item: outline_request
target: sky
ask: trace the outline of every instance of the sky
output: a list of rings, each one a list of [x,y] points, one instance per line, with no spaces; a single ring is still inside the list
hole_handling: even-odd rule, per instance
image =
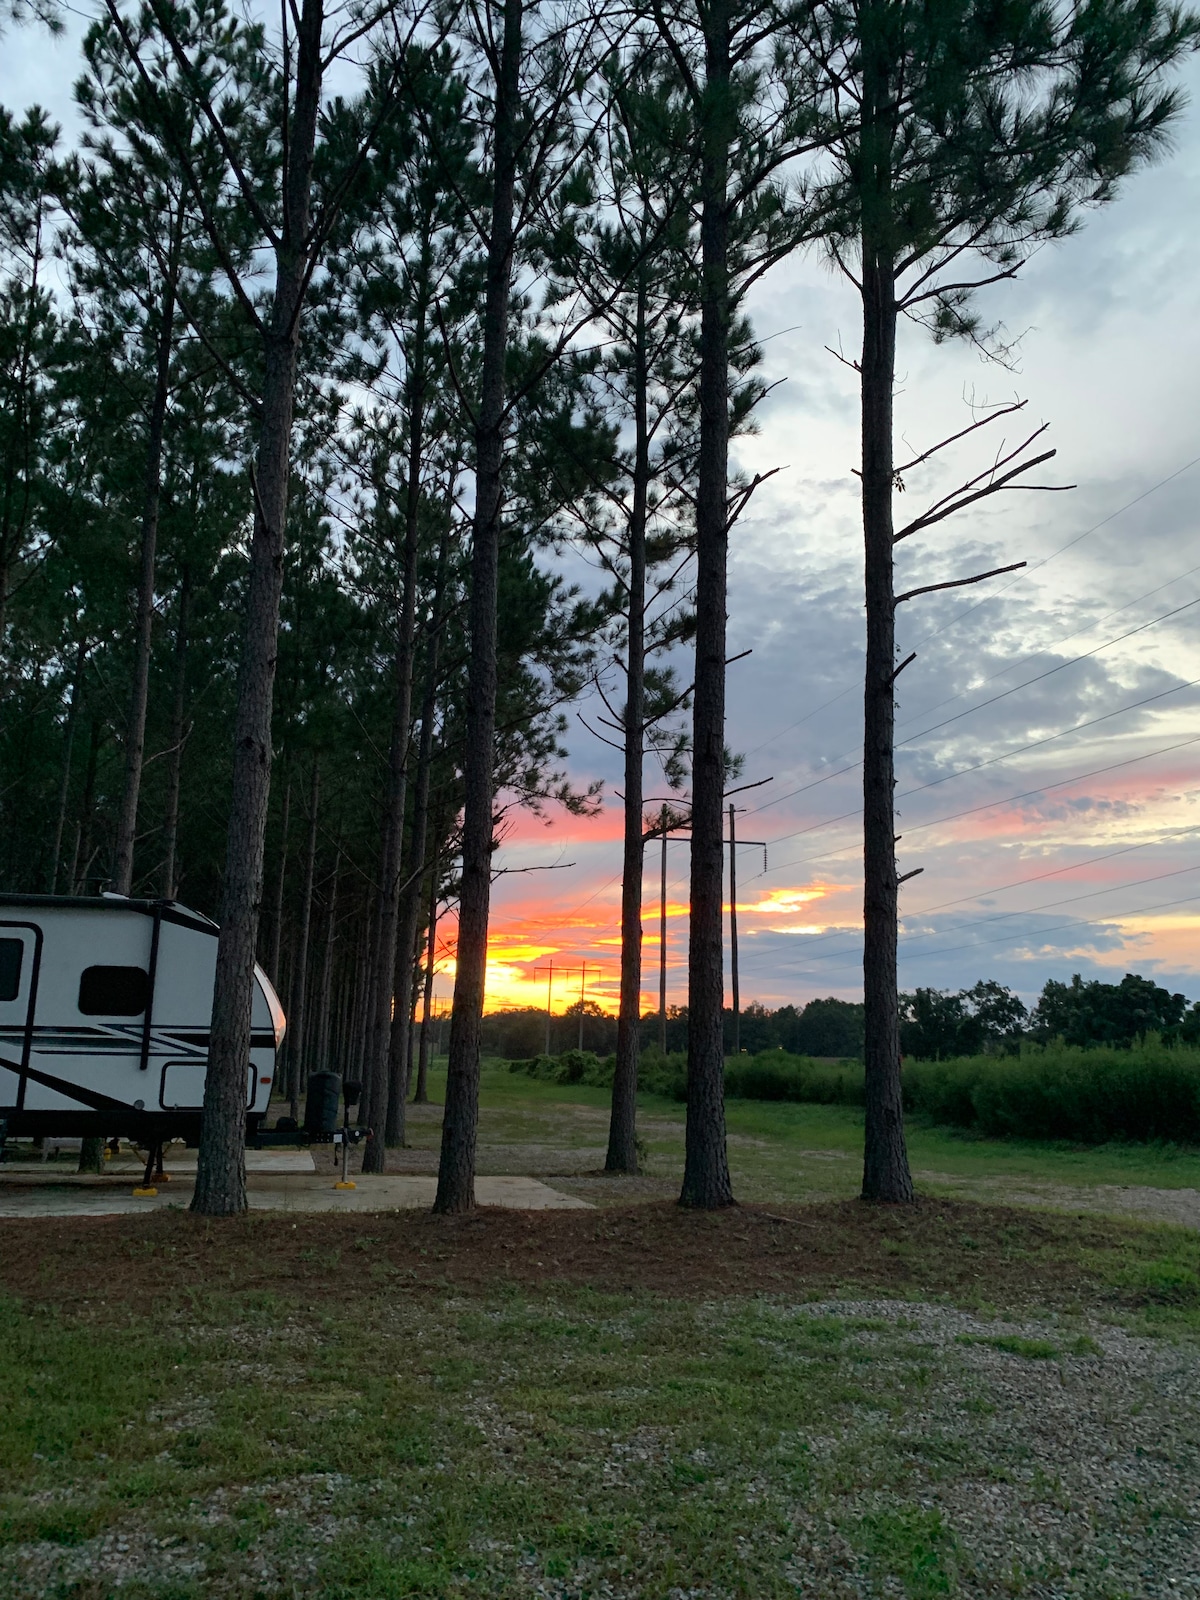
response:
[[[1128,970],[1200,999],[1200,555],[1200,273],[1200,109],[1192,104],[1165,161],[1137,175],[1071,239],[1038,251],[1015,280],[984,292],[980,309],[1016,343],[1013,364],[1000,368],[966,346],[935,346],[920,328],[901,329],[896,447],[916,454],[970,422],[972,405],[1024,399],[1024,412],[907,477],[898,513],[921,507],[986,466],[997,444],[1044,422],[1057,455],[1040,481],[1076,485],[1069,493],[1001,495],[907,541],[898,550],[898,588],[938,582],[1023,560],[1026,569],[984,585],[922,597],[900,609],[901,654],[918,653],[897,684],[899,870],[920,872],[901,888],[900,984],[952,989],[995,978],[1032,1002],[1048,978],[1117,980]],[[863,626],[856,377],[831,351],[856,352],[857,296],[817,255],[785,261],[757,285],[748,308],[773,388],[760,410],[757,435],[737,442],[736,465],[749,474],[772,471],[731,534],[728,655],[752,652],[728,670],[728,745],[744,757],[743,783],[768,781],[738,797],[737,898],[741,1001],[774,1006],[829,995],[861,997],[860,747]],[[605,780],[598,816],[519,815],[498,854],[490,946],[488,1006],[566,1004],[583,996],[616,1009],[621,852],[620,758],[570,716],[567,769],[578,784]],[[0,101],[17,111],[37,100],[68,126],[77,44],[26,28],[9,32],[0,66]],[[686,1004],[687,844],[675,839],[667,849],[667,1000]],[[647,1008],[657,1003],[660,850],[656,843],[647,850],[643,989]],[[598,580],[581,555],[563,556],[563,575],[589,589]],[[436,988],[448,1000],[454,965],[446,954]],[[646,794],[666,793],[653,762],[647,763]],[[1192,102],[1200,101],[1200,64],[1184,75]]]

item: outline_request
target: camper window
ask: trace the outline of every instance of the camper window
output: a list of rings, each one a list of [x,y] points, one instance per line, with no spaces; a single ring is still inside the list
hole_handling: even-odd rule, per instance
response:
[[[23,951],[23,943],[20,939],[4,938],[0,940],[0,1002],[16,1000],[19,993]]]
[[[133,966],[92,966],[83,971],[80,982],[78,1010],[85,1015],[133,1016],[145,1013],[149,992],[149,976],[146,970]]]

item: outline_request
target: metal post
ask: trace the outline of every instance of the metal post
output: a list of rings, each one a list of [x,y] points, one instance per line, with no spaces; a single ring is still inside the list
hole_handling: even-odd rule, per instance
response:
[[[551,1053],[552,989],[553,962],[551,958],[548,967],[547,1016],[546,1022],[545,1053],[548,1057]]]
[[[736,1058],[740,1053],[740,1025],[736,893],[736,858],[735,807],[731,801],[728,809],[729,823],[730,867],[730,923],[731,945],[732,1011],[732,1053]]]
[[[584,1010],[586,987],[586,961],[581,966],[581,987],[578,1035],[578,1049],[582,1053],[584,1041]]]
[[[660,816],[662,832],[660,904],[660,965],[659,988],[659,1048],[662,1053],[666,1053],[667,967],[667,904],[666,900],[667,884],[667,831],[668,810],[664,803]]]

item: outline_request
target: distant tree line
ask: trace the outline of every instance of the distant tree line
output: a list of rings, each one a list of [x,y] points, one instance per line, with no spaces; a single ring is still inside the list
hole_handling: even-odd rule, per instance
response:
[[[1119,983],[1084,980],[1077,973],[1069,984],[1049,979],[1031,1012],[1014,992],[993,981],[980,981],[970,988],[952,992],[923,987],[901,997],[901,1049],[906,1056],[923,1060],[944,1060],[980,1054],[1017,1051],[1023,1041],[1048,1044],[1056,1040],[1071,1046],[1128,1046],[1154,1033],[1167,1042],[1200,1042],[1200,1002],[1189,1004],[1184,994],[1171,992],[1140,975],[1126,974]]]
[[[804,1006],[785,1005],[773,1011],[756,1003],[740,1012],[740,1036],[742,1052],[752,1054],[771,1049],[820,1058],[861,1059],[863,1047],[863,1004],[831,997],[811,1000]],[[603,1012],[597,1004],[589,1001],[578,1003],[548,1020],[545,1010],[531,1007],[494,1011],[483,1018],[483,1054],[521,1060],[544,1052],[556,1055],[580,1046],[582,1020],[582,1048],[604,1056],[617,1050],[618,1019]],[[688,1007],[671,1006],[666,1017],[666,1049],[669,1054],[685,1054],[688,1046]],[[659,1036],[658,1012],[646,1012],[640,1019],[639,1047],[642,1053],[657,1048]],[[732,1049],[732,1011],[724,1008],[725,1053]]]

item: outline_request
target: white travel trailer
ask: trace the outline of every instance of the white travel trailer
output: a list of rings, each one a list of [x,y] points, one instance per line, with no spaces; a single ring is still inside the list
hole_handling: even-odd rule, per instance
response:
[[[207,1063],[218,929],[210,920],[175,903],[107,895],[95,898],[0,894],[0,1137],[37,1135],[124,1137],[149,1147],[180,1136],[193,1144],[199,1138]],[[283,1009],[267,976],[256,966],[247,1090],[247,1133],[253,1139],[263,1121],[285,1029]]]

